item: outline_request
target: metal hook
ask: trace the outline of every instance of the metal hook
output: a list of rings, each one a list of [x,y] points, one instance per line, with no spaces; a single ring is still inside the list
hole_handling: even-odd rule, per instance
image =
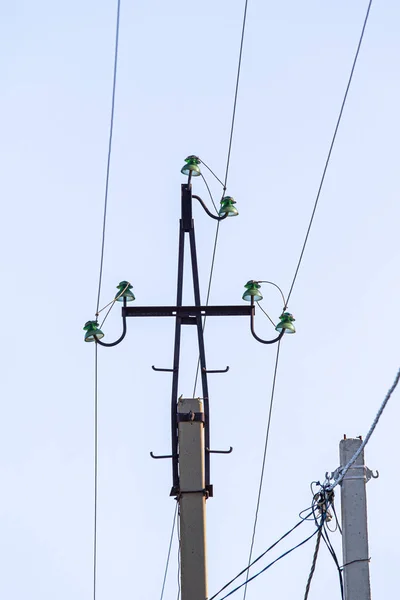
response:
[[[112,347],[118,345],[125,338],[127,330],[126,317],[122,312],[123,330],[121,336],[115,341],[111,343],[107,343],[103,342],[95,335],[93,336],[95,340],[96,343],[102,346],[107,347]],[[127,299],[124,295],[123,300],[123,307],[126,308]]]
[[[229,367],[228,365],[225,369],[219,370],[207,370],[206,368],[202,368],[202,370],[203,372],[208,374],[213,373],[225,373],[229,371]]]
[[[153,459],[159,459],[174,458],[174,455],[154,455],[154,454],[151,450],[150,455]]]
[[[228,454],[232,453],[233,449],[233,448],[231,445],[229,450],[211,450],[207,448],[206,449],[207,452],[210,453],[227,454]]]
[[[207,215],[216,220],[220,221],[225,219],[228,215],[228,213],[225,213],[222,217],[218,216],[212,214],[207,207],[202,199],[198,196],[193,194],[192,197],[193,198],[197,199],[207,214]]]
[[[379,472],[380,471],[376,470],[376,476],[373,471],[374,470],[372,470],[365,466],[365,474],[366,482],[367,482],[372,478],[377,479],[379,476]]]
[[[272,344],[281,340],[285,332],[284,328],[277,337],[271,340],[264,340],[259,337],[255,332],[254,327],[254,312],[255,314],[254,307],[254,296],[251,296],[251,305],[252,309],[250,325],[251,332],[254,338],[261,343],[266,344]]]

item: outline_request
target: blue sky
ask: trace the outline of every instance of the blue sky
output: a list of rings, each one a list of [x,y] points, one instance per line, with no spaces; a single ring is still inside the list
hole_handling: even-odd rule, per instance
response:
[[[9,600],[86,599],[92,595],[93,484],[93,346],[83,343],[82,325],[95,314],[112,78],[116,1],[52,2],[40,0],[4,5],[1,9],[3,94],[0,100],[3,118],[1,151],[3,206],[1,243],[3,272],[2,417],[0,421],[0,470],[3,490],[0,505],[1,596]],[[398,191],[399,87],[398,83],[400,6],[393,0],[373,4],[359,60],[304,259],[288,308],[296,318],[297,335],[283,339],[255,554],[259,554],[297,521],[298,513],[310,504],[309,483],[337,467],[339,439],[365,434],[399,366],[396,312],[399,299]],[[122,2],[115,124],[101,305],[112,299],[118,281],[131,280],[138,304],[173,304],[175,295],[181,167],[187,154],[198,154],[222,178],[226,161],[244,2]],[[240,304],[244,283],[251,278],[272,280],[288,292],[305,234],[367,6],[367,1],[278,3],[250,0],[228,187],[241,215],[222,223],[210,301],[215,304]],[[153,373],[150,367],[171,365],[174,323],[164,320],[134,321],[123,344],[114,349],[99,349],[99,465],[98,600],[116,597],[159,598],[174,508],[168,462],[150,460],[149,452],[169,452],[170,375]],[[235,447],[232,455],[212,457],[213,498],[207,502],[210,595],[247,564],[276,350],[253,341],[246,319],[209,319],[206,330],[207,365],[216,369],[230,365],[229,374],[209,377],[213,448]],[[380,470],[380,478],[367,484],[368,496],[372,593],[385,598],[397,588],[398,526],[385,518],[396,490],[398,400],[395,394],[365,452],[368,467]],[[248,600],[270,591],[284,600],[303,595],[313,551],[312,542],[248,586]],[[195,217],[203,300],[206,291],[216,225],[196,205]],[[334,564],[323,547],[310,596],[323,592],[327,600],[340,598]],[[196,364],[196,340],[186,331],[179,394],[191,395]],[[164,598],[176,598],[178,564],[176,539]],[[276,320],[282,307],[276,289],[264,287],[264,307]],[[119,335],[120,321],[116,308],[104,327],[109,341]],[[271,325],[260,312],[256,329],[267,338]],[[195,180],[193,191],[207,200],[205,185]],[[221,189],[207,178],[217,199]],[[188,279],[186,302],[192,300]],[[339,534],[332,535],[339,553]]]

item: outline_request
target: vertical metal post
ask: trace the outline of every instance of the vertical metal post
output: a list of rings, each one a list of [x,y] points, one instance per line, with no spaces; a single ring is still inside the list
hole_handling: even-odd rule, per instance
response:
[[[341,484],[341,496],[343,564],[345,600],[371,600],[369,566],[366,491],[366,472],[364,460],[364,453],[362,452],[352,467],[348,470]],[[339,448],[340,454],[340,463],[342,467],[346,465],[362,444],[362,439],[341,439]]]
[[[206,497],[204,463],[205,446],[204,441],[204,416],[202,400],[191,398],[178,400],[179,469],[180,481],[180,492],[179,496],[180,510],[181,566],[181,588],[182,600],[207,600],[206,540],[206,529],[205,525],[206,515]]]
[[[171,496],[177,494],[179,489],[178,458],[178,442],[177,419],[177,401],[179,374],[180,343],[181,339],[181,331],[182,319],[177,316],[175,326],[174,358],[173,359],[173,375],[171,401],[171,425],[172,457],[173,485],[171,492]],[[184,256],[184,227],[181,219],[180,223],[178,261],[177,288],[177,306],[182,306],[183,282]]]
[[[202,317],[198,314],[197,319],[197,327],[200,365],[205,417],[205,440],[206,448],[210,449],[210,426],[209,403],[208,383],[207,379],[205,351]],[[201,303],[199,280],[195,237],[194,224],[189,233],[193,281],[195,305],[200,307]],[[205,479],[206,487],[211,491],[210,484],[210,454],[206,450],[205,463]]]

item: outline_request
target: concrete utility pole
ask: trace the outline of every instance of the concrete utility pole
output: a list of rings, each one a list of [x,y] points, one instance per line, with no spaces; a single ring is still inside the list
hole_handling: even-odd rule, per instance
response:
[[[369,558],[367,520],[366,483],[370,479],[369,470],[365,467],[364,458],[364,453],[362,452],[345,476],[341,484],[341,505],[343,533],[342,537],[343,559],[344,589],[345,600],[371,600],[369,568]],[[362,439],[341,439],[339,448],[340,454],[340,463],[343,468],[361,446]]]
[[[181,570],[181,588],[182,600],[205,600],[207,596],[206,540],[206,528],[205,524],[206,510],[205,506],[208,493],[205,487],[205,466],[204,421],[203,401],[199,398],[181,399],[178,403],[179,474],[180,482],[180,492],[178,497],[180,508]]]

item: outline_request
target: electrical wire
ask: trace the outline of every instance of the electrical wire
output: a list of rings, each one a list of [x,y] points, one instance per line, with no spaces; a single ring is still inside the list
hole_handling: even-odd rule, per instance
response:
[[[264,557],[265,555],[278,545],[281,541],[287,537],[297,528],[304,523],[305,519],[302,519],[298,522],[288,531],[265,551],[254,560],[251,564],[246,567],[241,571],[232,579],[220,589],[217,593],[212,596],[209,600],[213,600],[223,591],[227,588],[242,575],[246,573],[250,567],[251,567]],[[312,515],[310,511],[308,517]]]
[[[336,566],[338,572],[340,588],[341,592],[341,599],[344,600],[344,595],[343,576],[342,571],[333,546],[330,541],[329,537],[328,530],[325,522],[324,531],[322,537],[331,555]]]
[[[235,124],[237,103],[239,87],[240,77],[244,38],[247,16],[247,10],[248,0],[245,0],[245,4],[242,24],[242,28],[238,64],[235,89],[231,125],[229,139],[227,158],[224,183],[220,180],[210,168],[202,161],[201,161],[220,183],[223,187],[223,196],[227,188],[228,177]],[[214,269],[215,263],[216,252],[218,241],[220,221],[218,222],[216,228],[210,272],[206,302],[206,306],[208,306]],[[193,397],[195,397],[200,365],[200,359],[198,359],[194,385]],[[206,318],[203,319],[203,332],[205,326]]]
[[[247,586],[253,550],[255,539],[259,511],[264,477],[269,437],[271,423],[276,381],[279,358],[281,340],[278,341],[277,348],[276,357],[272,385],[270,401],[268,418],[265,439],[264,449],[261,472],[256,507],[254,518],[253,532],[251,541],[245,585],[244,589],[243,600],[245,600],[247,592]]]
[[[326,174],[337,135],[341,121],[349,90],[352,82],[353,76],[358,58],[368,20],[372,3],[372,0],[369,1],[356,51],[348,81],[338,117],[329,149],[322,175],[318,189],[314,205],[304,241],[293,279],[289,291],[285,308],[286,309],[294,287],[307,243],[311,228],[319,201]]]
[[[221,185],[222,185],[224,193],[226,189],[224,182],[222,182],[210,167],[201,159],[200,160],[201,164],[203,164],[210,172]]]
[[[109,131],[109,136],[104,197],[104,203],[102,237],[98,288],[96,308],[96,316],[99,310],[104,260],[105,239],[107,216],[108,197],[113,136],[115,104],[117,74],[120,19],[121,0],[117,0],[114,58],[112,90],[111,109]],[[98,345],[96,342],[95,347],[94,388],[94,522],[93,545],[93,600],[96,600],[97,568],[97,516],[98,494]],[[107,317],[113,305],[112,305],[105,318]]]
[[[115,37],[114,63],[113,74],[111,109],[109,132],[109,136],[107,162],[106,173],[104,199],[103,228],[102,234],[101,253],[99,277],[96,313],[97,313],[99,309],[101,289],[103,269],[104,258],[105,238],[107,215],[109,185],[113,135],[114,125],[115,100],[116,94],[117,69],[118,63],[119,34],[120,22],[120,10],[121,0],[117,0],[116,32]]]
[[[98,487],[98,345],[96,342],[95,347],[94,378],[94,522],[93,545],[93,599],[96,600],[97,567],[97,507],[98,493],[97,495]]]
[[[177,575],[178,583],[178,587],[177,600],[180,600],[181,590],[180,574],[181,554],[181,545],[180,528],[179,517],[178,515],[177,523],[178,548],[178,571]],[[179,502],[177,501],[178,510],[178,514],[179,514]]]
[[[166,566],[165,566],[163,582],[161,591],[160,600],[163,600],[164,593],[167,575],[169,566],[171,551],[173,540],[174,532],[177,519],[178,506],[178,502],[176,502],[176,505],[173,518],[173,522],[172,527],[169,544],[166,562]]]
[[[212,258],[210,273],[208,284],[207,294],[206,299],[206,306],[208,306],[211,289],[212,280],[215,263],[216,253],[217,247],[220,222],[218,222],[217,225],[215,237],[214,242]],[[193,393],[193,397],[195,397],[198,378],[200,366],[200,356],[198,359],[195,378],[194,385]],[[204,317],[202,326],[204,331],[206,323],[206,317]]]
[[[209,194],[211,201],[216,212],[218,215],[218,210],[216,205],[214,201],[214,199],[209,186],[203,174],[201,172],[201,176],[205,184]],[[219,178],[218,181],[220,181]]]
[[[308,514],[304,517],[300,517],[300,521],[287,532],[245,568],[226,584],[215,594],[208,600],[214,600],[218,596],[243,574],[247,573],[249,568],[253,566],[304,522],[308,521],[311,516],[316,526],[316,530],[308,537],[301,542],[284,553],[275,560],[270,563],[256,574],[244,582],[219,600],[223,600],[257,577],[264,572],[274,564],[307,542],[322,529],[326,521],[329,509],[332,504],[334,496],[333,492],[328,492],[322,487],[320,492],[313,495],[312,506],[308,509],[301,511],[300,515],[308,510]]]
[[[276,327],[276,325],[265,310],[262,306],[262,304],[261,306],[258,300],[257,303],[258,306],[261,310],[267,317],[273,326]]]
[[[224,600],[233,594],[244,586],[258,577],[276,563],[291,553],[295,550],[302,546],[314,537],[318,533],[319,527],[309,536],[295,546],[279,556],[279,557],[270,563],[265,567],[246,581],[238,586],[230,592],[221,598],[220,600]],[[211,597],[215,599],[215,596]]]
[[[312,564],[307,582],[306,587],[304,598],[304,600],[308,599],[311,583],[315,570],[319,551],[321,538],[322,534],[322,528],[323,527],[319,528],[316,540],[316,544],[313,556]]]
[[[229,141],[227,160],[224,183],[224,190],[227,186],[228,174],[229,170],[231,153],[233,138],[234,129],[236,114],[238,94],[240,77],[242,57],[243,53],[243,47],[245,31],[247,16],[247,12],[248,0],[245,0],[244,14],[243,17],[242,29],[240,46],[237,73],[235,90],[233,107],[231,127]]]
[[[353,456],[344,467],[340,469],[340,473],[336,480],[331,484],[326,484],[325,489],[329,491],[334,489],[336,486],[342,482],[347,472],[351,467],[363,451],[370,439],[373,434],[383,412],[386,407],[391,396],[398,384],[400,377],[400,368],[396,375],[394,382],[391,387],[387,393],[367,434],[364,440],[358,449]]]

